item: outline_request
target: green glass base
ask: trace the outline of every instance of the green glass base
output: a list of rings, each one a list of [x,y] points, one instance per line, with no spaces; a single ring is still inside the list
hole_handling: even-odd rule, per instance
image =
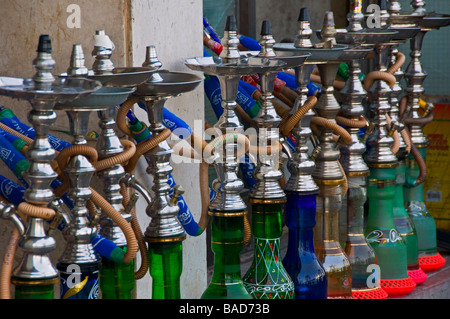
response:
[[[102,266],[100,272],[100,287],[102,295],[102,299],[132,299],[132,292],[135,286],[134,269],[134,261],[127,264],[120,264],[110,260],[103,258],[102,261]]]

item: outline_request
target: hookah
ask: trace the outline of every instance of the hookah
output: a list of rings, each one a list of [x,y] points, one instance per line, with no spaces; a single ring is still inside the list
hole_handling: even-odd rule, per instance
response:
[[[389,134],[397,134],[398,142],[398,150],[396,154],[399,164],[396,169],[396,190],[394,198],[393,209],[394,219],[397,229],[404,240],[407,248],[407,273],[417,285],[421,284],[426,281],[427,275],[419,266],[418,251],[418,240],[416,230],[412,221],[405,208],[403,191],[405,180],[406,168],[405,161],[407,157],[411,152],[411,139],[403,122],[406,112],[403,112],[401,119],[399,115],[400,94],[404,91],[399,84],[405,73],[401,69],[406,57],[398,49],[399,44],[403,43],[417,35],[420,30],[419,24],[423,17],[416,15],[402,12],[399,4],[392,1],[387,9],[389,16],[388,21],[390,25],[389,29],[399,32],[391,42],[394,43],[390,48],[389,66],[387,72],[395,76],[396,82],[392,88],[392,92],[389,101],[391,105],[391,109],[388,116],[390,123]]]
[[[315,229],[319,230],[317,234],[317,253],[327,273],[328,283],[327,298],[352,298],[352,280],[351,265],[349,260],[339,243],[339,214],[342,204],[342,197],[346,192],[348,187],[345,174],[339,161],[340,156],[339,143],[347,144],[351,142],[351,138],[343,141],[345,135],[341,133],[341,137],[336,143],[333,138],[333,128],[325,127],[318,137],[319,143],[316,147],[315,166],[312,176],[320,188],[317,201],[317,217],[322,219],[322,223],[318,222]],[[317,115],[333,123],[340,107],[334,95],[333,83],[337,73],[340,63],[339,59],[348,46],[336,44],[333,12],[326,12],[321,33],[322,46],[341,53],[335,58],[326,60],[328,62],[317,65],[321,78],[322,93],[315,107]],[[323,227],[320,231],[318,227]]]
[[[116,126],[115,119],[117,112],[117,103],[97,112],[100,121],[99,125],[101,129],[96,146],[99,162],[96,166],[97,176],[103,181],[105,198],[122,216],[131,225],[136,235],[141,233],[137,226],[130,201],[125,207],[124,203],[123,188],[120,183],[125,174],[124,165],[133,155],[134,144],[127,140],[120,140],[115,132]],[[101,82],[104,87],[123,88],[128,88],[132,89],[148,80],[156,69],[148,67],[115,67],[110,59],[112,54],[113,44],[103,30],[97,30],[94,39],[94,48],[92,52],[94,59],[93,68],[88,77]],[[135,272],[134,260],[128,263],[119,264],[108,258],[103,258],[100,273],[100,288],[103,299],[132,299],[131,293],[134,288],[134,281],[141,278],[145,275],[146,269]],[[126,237],[122,230],[105,212],[101,212],[99,223],[101,227],[100,233],[122,250],[124,255],[127,249]],[[146,261],[146,251],[140,247],[142,259]],[[74,59],[79,62],[83,57],[74,53]],[[145,268],[145,261],[141,267]]]
[[[137,101],[145,106],[150,124],[148,128],[151,136],[138,143],[136,154],[132,157],[125,167],[126,176],[124,181],[126,185],[132,186],[145,195],[148,205],[146,211],[147,215],[152,219],[144,233],[144,238],[147,243],[149,272],[152,277],[152,299],[180,299],[180,278],[182,270],[182,243],[186,236],[183,228],[178,219],[179,207],[177,202],[183,191],[179,185],[175,186],[173,197],[168,197],[171,188],[168,182],[168,176],[172,171],[172,166],[170,165],[171,155],[174,151],[166,140],[170,137],[171,131],[163,125],[164,106],[167,100],[193,90],[200,84],[201,80],[197,75],[180,72],[164,71],[153,72],[150,79],[136,87],[135,91],[119,110],[117,122],[119,127],[124,130],[123,117],[119,118],[119,114],[126,114]],[[148,164],[147,172],[153,176],[153,196],[139,183],[130,175],[141,156],[144,156]],[[151,45],[147,50],[145,65],[158,69],[161,65],[155,63],[155,51]],[[130,134],[129,130],[125,128],[125,133]]]
[[[304,114],[294,124],[293,129],[283,123],[286,128],[279,130],[283,137],[292,133],[293,138],[296,142],[294,154],[289,153],[288,169],[291,174],[284,188],[287,197],[285,222],[289,230],[287,251],[283,261],[284,266],[294,283],[296,299],[327,299],[327,277],[324,268],[314,252],[313,231],[316,220],[316,198],[319,190],[311,175],[314,169],[314,161],[309,157],[307,142],[311,135],[310,122],[315,113],[311,110],[317,101],[315,97],[310,106],[306,105],[308,90],[307,86],[310,81],[310,76],[312,69],[317,61],[317,50],[311,50],[312,44],[309,38],[311,34],[309,13],[307,8],[301,8],[298,20],[299,31],[295,43],[278,43],[273,46],[278,57],[307,56],[306,61],[302,64],[293,66],[295,73],[295,79],[298,86],[296,91],[298,95],[293,107],[288,116],[292,117],[296,114]],[[287,116],[281,115],[284,121]]]
[[[208,213],[211,219],[212,243],[212,249],[214,253],[214,267],[211,281],[201,298],[208,299],[226,298],[251,299],[252,295],[247,290],[241,278],[240,258],[244,237],[244,222],[247,211],[247,206],[239,194],[243,187],[243,183],[237,175],[238,159],[249,150],[258,152],[265,151],[265,155],[274,152],[279,152],[279,147],[274,151],[263,146],[253,147],[243,133],[243,126],[235,113],[237,92],[241,76],[256,74],[269,74],[278,70],[286,63],[263,57],[242,56],[238,49],[238,44],[236,20],[234,16],[228,16],[222,41],[223,49],[219,57],[202,57],[190,58],[185,61],[186,66],[193,70],[200,71],[208,75],[217,76],[221,85],[223,113],[214,127],[220,135],[202,149],[205,156],[214,163],[218,178],[212,185],[217,194],[209,206]],[[219,147],[223,148],[223,152],[219,152]]]
[[[101,88],[101,84],[94,80],[75,78],[61,78],[55,79],[51,72],[56,65],[51,55],[52,51],[51,38],[47,35],[40,35],[37,52],[39,53],[33,63],[37,73],[31,78],[22,79],[5,77],[1,78],[0,94],[27,101],[31,104],[32,109],[29,113],[29,120],[33,125],[36,135],[34,140],[27,150],[27,157],[30,164],[24,176],[29,185],[24,194],[25,201],[19,204],[16,209],[13,205],[1,205],[2,217],[11,219],[16,226],[11,241],[18,241],[18,245],[24,252],[21,262],[12,273],[11,281],[15,286],[15,299],[53,299],[54,289],[54,284],[58,282],[58,271],[52,264],[49,257],[49,253],[54,250],[56,243],[53,237],[47,235],[44,225],[45,220],[51,220],[56,216],[55,209],[48,207],[55,197],[50,185],[57,175],[53,169],[51,163],[55,156],[55,152],[49,143],[48,136],[49,126],[56,121],[56,113],[53,109],[57,103],[69,103],[73,100],[87,96]]]
[[[391,73],[387,72],[387,65],[390,53],[390,47],[396,45],[395,39],[401,39],[399,31],[390,30],[387,20],[389,16],[386,9],[386,2],[381,1],[381,29],[369,29],[365,43],[373,46],[375,70],[369,73],[364,80],[364,89],[368,92],[369,104],[366,109],[370,122],[374,124],[374,128],[367,139],[367,149],[364,158],[370,172],[367,183],[368,207],[368,215],[365,232],[366,239],[375,251],[376,259],[380,272],[380,280],[381,286],[387,293],[389,297],[408,295],[417,285],[407,273],[407,249],[405,241],[398,231],[394,219],[394,199],[396,187],[398,160],[393,149],[394,140],[392,132],[388,132],[387,117],[391,109],[390,98],[396,79]]]
[[[251,190],[249,202],[252,206],[252,231],[255,239],[254,248],[254,256],[252,264],[243,278],[244,286],[255,299],[294,299],[294,284],[285,269],[281,261],[280,248],[280,238],[282,231],[282,213],[286,198],[279,181],[283,173],[278,169],[279,165],[278,151],[269,154],[259,154],[255,172],[256,184]],[[279,70],[267,71],[263,70],[258,75],[261,86],[261,107],[259,113],[252,119],[258,128],[259,146],[274,147],[281,145],[278,127],[281,121],[272,103],[273,95],[272,95],[274,79]],[[273,49],[275,42],[272,36],[270,22],[266,20],[262,23],[260,44],[262,49],[257,56],[282,60],[285,64],[284,69],[302,65],[309,55],[286,57],[277,57]]]
[[[302,122],[294,132],[297,142],[296,149],[297,163],[288,166],[292,174],[285,188],[288,194],[302,194],[310,204],[305,206],[311,209],[316,208],[317,223],[314,228],[314,249],[321,264],[326,273],[327,287],[326,298],[351,298],[351,271],[350,262],[341,248],[338,241],[338,215],[341,204],[342,186],[345,182],[344,175],[339,163],[339,152],[333,139],[333,131],[338,131],[346,145],[352,141],[346,131],[338,127],[334,122],[334,118],[339,109],[337,102],[334,97],[333,83],[340,63],[338,59],[348,47],[344,45],[334,44],[334,20],[331,12],[327,12],[324,19],[324,26],[322,30],[322,42],[313,46],[309,38],[312,33],[309,27],[309,16],[304,9],[300,14],[299,21],[299,30],[296,43],[287,45],[281,44],[276,49],[281,50],[293,50],[307,52],[311,54],[305,66],[309,63],[317,65],[321,75],[322,93],[315,106],[315,110],[319,116],[313,117],[314,113],[304,118],[306,125]],[[324,126],[319,138],[320,144],[316,146],[311,156],[315,163],[308,159],[307,152],[306,140],[311,134],[309,129],[305,131],[305,126],[309,124]],[[304,73],[301,86],[304,90],[306,76],[310,74],[311,66]],[[305,213],[305,221],[310,223],[314,215],[309,212]],[[305,235],[312,231],[305,226]],[[287,253],[286,262],[295,258],[289,258]],[[291,233],[295,234],[295,230]]]
[[[405,117],[404,122],[410,134],[412,145],[412,152],[406,159],[406,179],[403,189],[406,209],[414,225],[417,234],[419,267],[424,271],[429,272],[436,271],[444,266],[445,260],[437,250],[435,221],[427,209],[423,197],[423,182],[426,177],[425,157],[428,140],[423,131],[423,127],[433,119],[432,110],[434,106],[429,102],[423,114],[419,114],[420,106],[420,101],[424,93],[423,83],[427,75],[422,66],[420,59],[422,55],[421,51],[424,37],[430,31],[450,25],[450,16],[436,13],[426,13],[425,2],[412,0],[411,5],[414,10],[410,16],[418,16],[422,18],[419,24],[421,30],[410,40],[411,60],[405,72],[406,88],[406,95],[400,103],[400,111]]]
[[[336,43],[348,44],[349,48],[344,51],[340,58],[344,62],[348,63],[348,79],[345,85],[339,93],[344,97],[339,114],[336,118],[336,122],[345,127],[352,138],[352,143],[340,147],[341,156],[340,162],[347,177],[348,189],[346,194],[343,198],[340,221],[342,230],[340,234],[341,244],[344,248],[350,262],[352,271],[352,298],[357,299],[385,299],[388,295],[380,286],[378,281],[370,281],[372,276],[371,267],[376,264],[375,252],[366,240],[364,234],[364,205],[367,199],[366,179],[369,174],[369,169],[363,159],[363,155],[366,150],[364,139],[373,127],[364,117],[364,109],[362,103],[367,93],[364,89],[360,79],[361,69],[361,61],[373,50],[371,46],[364,45],[364,39],[367,35],[361,25],[361,0],[350,2],[351,11],[348,15],[349,26],[345,29],[336,29]],[[361,138],[359,134],[362,128],[366,128],[366,135]]]
[[[67,191],[74,204],[71,212],[72,218],[68,226],[64,229],[63,234],[66,241],[66,247],[60,258],[57,266],[61,275],[60,294],[61,299],[98,299],[100,272],[104,261],[94,249],[91,239],[98,233],[96,224],[102,219],[101,214],[108,215],[108,218],[121,225],[125,237],[124,244],[127,248],[121,267],[125,274],[128,265],[134,272],[134,265],[133,260],[137,251],[137,244],[134,232],[126,218],[117,210],[117,206],[108,193],[106,198],[101,197],[90,185],[93,174],[98,170],[99,164],[104,162],[98,161],[98,153],[96,149],[87,145],[86,136],[91,112],[105,113],[119,104],[124,102],[135,89],[124,87],[103,87],[87,97],[68,103],[58,103],[55,108],[66,112],[70,123],[70,132],[74,138],[73,145],[61,151],[57,157],[59,169],[66,175],[62,178],[65,182],[54,193],[58,195]],[[79,77],[84,75],[81,71],[85,70],[81,64],[84,59],[79,45],[74,45],[70,69],[66,77]],[[82,280],[79,285],[72,286],[70,279],[73,274],[74,264],[80,268],[76,271]],[[130,294],[133,287],[133,281],[130,288],[123,283],[118,290],[124,290],[120,297],[131,298]],[[106,298],[111,298],[107,291],[107,280],[102,280]],[[107,59],[103,59],[104,65],[108,65]],[[109,272],[112,278],[107,278],[114,280],[114,275]],[[150,77],[148,71],[146,76]],[[110,268],[111,264],[105,267]],[[105,238],[109,238],[107,233]],[[111,238],[113,243],[115,238]]]

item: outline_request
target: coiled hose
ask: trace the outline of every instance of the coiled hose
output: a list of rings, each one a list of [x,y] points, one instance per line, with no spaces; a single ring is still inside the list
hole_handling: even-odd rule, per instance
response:
[[[414,187],[420,185],[425,181],[427,172],[425,160],[424,159],[420,152],[411,140],[411,136],[409,130],[407,126],[405,126],[404,130],[410,142],[411,149],[411,153],[416,161],[419,168],[419,175],[418,177],[412,186]],[[427,116],[421,119],[419,118],[406,118],[404,121],[405,125],[425,125],[432,121],[434,117],[433,112],[430,112]],[[401,117],[403,116],[407,106],[408,100],[407,96],[405,96],[400,100],[399,107],[399,116]]]
[[[113,206],[90,186],[91,195],[90,200],[96,205],[101,208],[103,212],[113,220],[123,232],[127,242],[127,250],[124,256],[123,263],[129,263],[135,258],[138,248],[136,237],[131,226]],[[93,148],[87,145],[73,145],[61,151],[57,157],[58,165],[62,171],[72,156],[79,155],[86,156],[91,163],[95,166],[97,159],[97,151]],[[65,177],[63,177],[63,182],[55,191],[55,195],[65,194],[69,186]]]
[[[305,102],[295,113],[288,117],[286,116],[282,121],[279,126],[279,129],[282,136],[288,136],[292,130],[306,113],[315,106],[318,100],[316,96],[309,96]]]
[[[406,60],[406,58],[404,54],[400,52],[398,52],[395,54],[396,58],[396,62],[391,66],[390,66],[386,72],[393,75],[394,74],[402,67]]]
[[[14,227],[10,238],[6,247],[5,254],[3,259],[1,272],[0,275],[0,299],[11,299],[10,288],[11,277],[14,258],[17,248],[19,242],[21,237],[18,229]],[[23,202],[17,206],[17,213],[23,221],[29,217],[42,218],[46,220],[51,220],[55,216],[55,212],[53,209],[41,206],[37,206],[30,204],[26,202]]]
[[[375,80],[381,80],[386,82],[390,87],[394,86],[396,82],[396,77],[391,74],[384,71],[372,71],[365,77],[363,85],[364,90],[368,92],[373,84]]]

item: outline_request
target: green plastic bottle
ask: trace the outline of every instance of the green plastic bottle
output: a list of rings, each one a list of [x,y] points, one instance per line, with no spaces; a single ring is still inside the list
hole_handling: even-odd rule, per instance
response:
[[[252,204],[252,231],[255,240],[253,262],[243,278],[244,284],[248,292],[256,299],[295,299],[294,285],[283,265],[280,253],[280,239],[282,232],[282,219],[283,203],[278,203],[274,204]]]

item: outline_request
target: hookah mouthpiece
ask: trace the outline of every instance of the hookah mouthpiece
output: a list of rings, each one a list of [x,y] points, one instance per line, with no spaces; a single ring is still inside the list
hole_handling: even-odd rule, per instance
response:
[[[310,19],[309,12],[308,8],[301,8],[300,13],[298,19],[298,29],[294,46],[298,48],[309,48],[313,47],[313,45],[311,41],[312,31],[310,27]]]
[[[307,8],[301,8],[298,19],[298,21],[305,21],[310,22],[310,20],[309,9]]]

